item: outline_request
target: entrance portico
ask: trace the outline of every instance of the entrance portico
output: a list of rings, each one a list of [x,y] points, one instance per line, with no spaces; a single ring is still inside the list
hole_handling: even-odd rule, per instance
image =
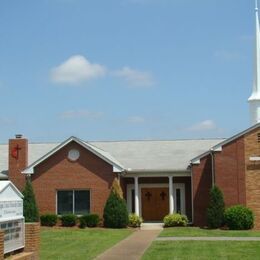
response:
[[[146,221],[162,221],[165,215],[177,212],[183,214],[187,214],[191,220],[191,192],[190,173],[173,174],[144,174],[134,174],[136,175],[125,174],[124,177],[125,188],[128,211],[142,217]]]

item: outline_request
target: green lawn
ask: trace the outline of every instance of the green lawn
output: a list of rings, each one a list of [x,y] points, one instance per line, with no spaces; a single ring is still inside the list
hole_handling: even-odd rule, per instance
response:
[[[256,242],[226,241],[186,241],[167,241],[163,242],[153,242],[152,246],[147,250],[145,254],[142,258],[142,260],[175,260],[202,260],[223,259],[236,260],[241,259],[246,260],[251,260],[259,259],[260,255],[260,242]]]
[[[42,228],[41,233],[41,243],[40,258],[41,260],[62,259],[83,259],[85,260],[93,258],[112,246],[132,233],[132,231],[127,229],[119,229],[115,230],[109,229],[80,229],[64,228],[60,229],[50,228]]]
[[[181,236],[185,237],[192,236],[190,237],[207,236],[212,236],[210,237],[219,236],[223,236],[232,237],[236,236],[241,237],[260,237],[260,231],[234,231],[226,230],[214,229],[216,230],[203,229],[196,227],[176,227],[172,228],[165,228],[160,234],[161,237],[167,237],[172,236],[177,237],[181,237]]]

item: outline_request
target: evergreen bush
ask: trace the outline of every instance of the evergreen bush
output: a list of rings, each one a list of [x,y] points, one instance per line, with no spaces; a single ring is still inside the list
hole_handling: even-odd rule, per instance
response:
[[[66,215],[62,215],[60,219],[61,219],[62,225],[62,226],[67,227],[71,227],[76,225],[77,217],[76,215],[72,214],[68,214]]]
[[[207,210],[207,219],[208,227],[211,228],[218,228],[222,226],[224,222],[224,215],[225,207],[223,195],[220,189],[216,186],[215,186],[211,189],[210,194],[210,201],[209,206]]]
[[[187,216],[185,215],[184,215],[177,213],[173,213],[175,214],[170,214],[164,217],[163,222],[164,222],[164,226],[167,227],[183,226],[187,226],[188,222]]]
[[[128,224],[129,219],[128,218],[128,213],[126,203],[124,199],[123,198],[123,193],[118,180],[116,177],[112,185],[111,192],[109,196],[105,205],[103,217],[104,219],[104,226],[110,228],[125,228]]]
[[[56,225],[57,224],[58,216],[55,214],[45,214],[40,216],[41,225],[44,226],[49,226],[51,227]]]
[[[38,222],[39,220],[39,213],[35,198],[35,197],[32,184],[30,180],[27,180],[25,186],[23,193],[24,198],[23,201],[23,207],[25,222]]]
[[[224,215],[225,219],[225,223],[228,227],[229,229],[234,230],[245,230],[252,229],[254,225],[254,216],[252,210],[248,208],[241,205],[235,205],[237,206],[233,206],[227,209],[226,210]]]

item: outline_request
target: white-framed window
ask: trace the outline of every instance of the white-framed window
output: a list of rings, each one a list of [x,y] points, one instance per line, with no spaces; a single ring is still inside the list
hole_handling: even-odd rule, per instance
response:
[[[82,215],[90,213],[90,191],[88,190],[58,190],[57,193],[57,213],[58,215],[71,214]]]

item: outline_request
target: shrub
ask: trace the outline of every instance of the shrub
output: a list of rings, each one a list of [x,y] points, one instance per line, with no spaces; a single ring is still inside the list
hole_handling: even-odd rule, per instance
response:
[[[104,220],[104,225],[105,227],[114,228],[123,228],[127,226],[128,222],[128,213],[126,203],[122,196],[122,191],[119,183],[117,179],[115,179],[112,185],[111,192],[108,198],[104,208],[104,212],[103,216]]]
[[[133,227],[140,227],[143,221],[143,219],[139,216],[138,216],[135,214],[129,214],[129,221],[128,226]]]
[[[224,215],[225,207],[223,195],[220,189],[216,186],[215,186],[211,189],[210,194],[210,201],[209,206],[207,210],[207,218],[208,226],[211,228],[218,228],[222,226],[224,221]]]
[[[41,225],[44,226],[49,226],[51,227],[56,225],[57,223],[58,218],[56,214],[45,214],[40,216]]]
[[[23,201],[23,207],[25,222],[38,222],[39,220],[39,213],[35,198],[35,197],[32,185],[30,180],[27,180],[25,186],[23,193],[24,198]]]
[[[170,214],[164,217],[163,222],[164,222],[164,226],[166,227],[183,226],[187,226],[188,222],[188,220],[186,216],[185,215],[181,215],[181,214],[176,213],[174,214]]]
[[[71,227],[76,225],[76,221],[77,219],[76,215],[72,214],[67,214],[69,215],[65,215],[61,216],[61,218],[62,226],[67,227]]]
[[[80,224],[80,228],[91,227],[96,227],[99,223],[100,220],[98,215],[96,214],[86,214],[88,215],[84,215],[79,218]]]
[[[237,206],[233,206],[227,209],[226,210],[224,215],[225,223],[228,227],[229,229],[234,230],[247,230],[253,228],[254,224],[254,216],[252,210],[248,208],[241,205],[235,205]]]

